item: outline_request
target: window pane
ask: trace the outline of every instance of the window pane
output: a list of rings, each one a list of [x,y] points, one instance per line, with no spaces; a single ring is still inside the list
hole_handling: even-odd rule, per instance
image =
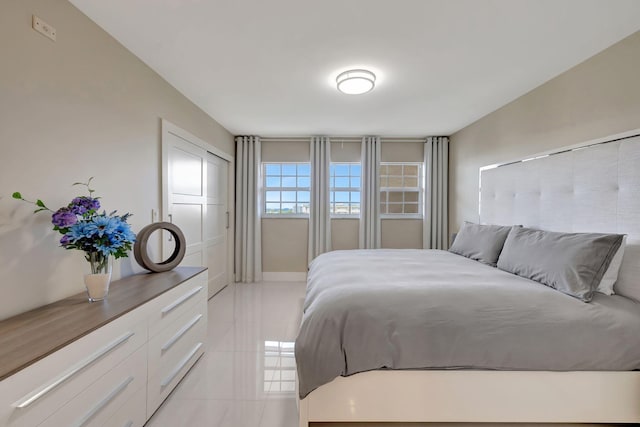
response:
[[[310,187],[310,178],[306,177],[300,177],[298,178],[297,179],[297,186],[300,187]]]
[[[390,187],[402,187],[403,179],[400,177],[394,177],[390,176],[388,179],[388,183],[387,186]]]
[[[387,193],[385,190],[383,193],[382,191],[380,196],[381,202],[386,203],[387,201]]]
[[[282,203],[282,206],[281,210],[283,214],[290,214],[295,213],[295,203]]]
[[[310,200],[310,192],[308,191],[298,191],[297,194],[297,201],[300,202],[309,202]]]
[[[404,194],[404,198],[405,202],[418,202],[419,198],[419,193],[417,192],[405,192]]]
[[[310,176],[310,165],[308,164],[298,164],[297,167],[297,172],[298,176]]]
[[[269,202],[279,202],[280,200],[280,192],[278,191],[267,191],[266,194],[266,201]]]
[[[283,164],[282,167],[282,175],[285,176],[295,176],[296,174],[296,165],[294,164]]]
[[[380,207],[381,214],[386,214],[387,212],[387,204],[385,203],[381,203],[381,209]]]
[[[360,192],[351,192],[351,202],[360,202]]]
[[[266,203],[266,213],[269,214],[276,214],[280,213],[280,204],[278,203]]]
[[[379,174],[382,176],[388,175],[388,166],[386,165],[381,165],[380,167]]]
[[[388,178],[385,176],[381,176],[380,179],[380,187],[388,187]]]
[[[404,208],[404,212],[407,213],[416,214],[419,212],[418,209],[418,204],[416,203],[408,203],[410,204],[405,204]]]
[[[402,170],[403,166],[401,165],[388,165],[388,175],[401,176],[402,176]]]
[[[404,168],[404,175],[407,176],[418,176],[418,166],[416,165],[405,165]]]
[[[342,164],[339,164],[335,165],[335,175],[338,176],[348,176],[349,174],[349,165]]]
[[[270,176],[266,178],[266,186],[269,187],[280,187],[281,182],[280,177],[272,177]]]
[[[361,175],[361,165],[359,164],[353,164],[351,165],[350,166],[350,175],[352,176],[356,176],[360,177]]]
[[[360,212],[360,204],[358,203],[352,203],[351,206],[351,214],[359,214]]]
[[[336,177],[335,180],[335,187],[345,188],[349,187],[349,178],[347,177]]]
[[[334,206],[334,213],[337,214],[349,214],[349,204],[347,203],[336,203]]]
[[[282,187],[296,187],[296,177],[283,177],[282,180]]]
[[[280,175],[281,171],[280,166],[279,164],[267,164],[266,167],[266,174],[269,175]]]
[[[361,184],[361,180],[359,176],[358,177],[354,177],[352,176],[350,180],[350,186],[354,188],[360,188]]]
[[[403,202],[403,193],[398,191],[394,191],[388,193],[389,202],[397,202],[395,203],[401,202],[399,203]]]
[[[294,191],[284,191],[280,194],[282,194],[282,201],[285,202],[295,202],[296,200],[296,192]]]
[[[349,200],[349,192],[335,192],[335,201],[338,202],[348,202]]]
[[[403,205],[401,204],[390,204],[388,205],[389,213],[394,214],[404,213],[403,212]]]
[[[308,214],[309,212],[309,203],[307,202],[303,203],[299,203],[298,206],[298,212],[296,213],[304,214]]]
[[[408,177],[410,178],[405,177],[404,180],[404,186],[407,187],[418,187],[418,178],[416,177]]]

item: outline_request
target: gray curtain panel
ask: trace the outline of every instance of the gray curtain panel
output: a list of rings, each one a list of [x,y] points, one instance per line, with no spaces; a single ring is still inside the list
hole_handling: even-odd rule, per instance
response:
[[[330,206],[330,166],[331,156],[330,151],[331,145],[329,137],[312,137],[310,144],[311,183],[308,252],[308,261],[310,262],[317,256],[323,253],[331,250],[331,229]]]
[[[449,138],[445,136],[427,137],[424,150],[425,162],[425,202],[423,230],[423,248],[428,249],[448,249],[448,150]]]
[[[361,158],[362,165],[361,192],[361,206],[359,240],[359,247],[362,249],[375,249],[381,247],[380,205],[379,182],[379,176],[381,145],[380,137],[365,137],[362,139]]]
[[[235,228],[235,282],[255,282],[262,281],[261,240],[260,202],[261,158],[261,147],[260,138],[256,136],[237,136],[236,141],[236,198],[235,209],[236,215]]]

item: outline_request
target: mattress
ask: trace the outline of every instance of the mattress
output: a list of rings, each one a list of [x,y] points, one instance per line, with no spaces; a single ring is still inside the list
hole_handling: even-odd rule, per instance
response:
[[[381,250],[334,251],[317,257],[310,266],[303,318],[295,346],[300,398],[337,377],[378,369],[465,369],[573,371],[577,370],[624,371],[640,369],[640,304],[624,297],[597,294],[589,304],[538,283],[445,251],[433,250]]]

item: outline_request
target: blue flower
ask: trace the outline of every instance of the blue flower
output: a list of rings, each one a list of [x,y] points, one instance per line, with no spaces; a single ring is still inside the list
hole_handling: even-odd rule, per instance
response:
[[[105,215],[101,215],[93,217],[91,221],[87,223],[85,230],[87,236],[92,236],[96,235],[99,237],[108,236],[115,232],[118,225],[118,221],[114,218],[109,217]]]
[[[109,240],[107,238],[106,242],[98,241],[92,245],[92,246],[104,255],[107,256],[114,254],[119,248],[111,245]]]

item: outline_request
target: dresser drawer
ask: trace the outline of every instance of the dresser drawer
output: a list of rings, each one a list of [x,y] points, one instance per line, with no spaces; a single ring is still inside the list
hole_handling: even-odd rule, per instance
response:
[[[147,374],[145,367],[146,361],[146,348],[142,347],[115,368],[101,377],[93,384],[42,423],[39,427],[60,427],[64,426],[77,427],[97,427],[102,426],[120,410],[138,390],[143,390],[146,384]]]
[[[155,299],[150,305],[149,320],[149,337],[152,338],[185,313],[189,312],[199,301],[206,301],[207,291],[207,272],[205,271],[188,280]]]
[[[133,396],[130,397],[124,405],[117,409],[116,413],[104,424],[104,427],[142,427],[146,421],[146,384],[144,387],[135,392]]]
[[[154,374],[149,375],[147,390],[147,417],[150,417],[171,392],[188,371],[204,352],[205,348],[204,340],[199,340],[200,330],[192,330],[187,338],[174,346],[168,355],[160,363]],[[201,328],[207,324],[198,327]]]
[[[21,371],[0,382],[0,426],[15,427],[32,427],[39,424],[132,354],[147,342],[147,326],[145,310],[136,310],[119,318],[81,338]]]
[[[168,374],[182,356],[198,342],[206,344],[207,332],[207,301],[199,301],[191,309],[169,324],[166,328],[150,339],[148,349],[149,358],[148,367],[148,373],[150,377],[160,374]]]

